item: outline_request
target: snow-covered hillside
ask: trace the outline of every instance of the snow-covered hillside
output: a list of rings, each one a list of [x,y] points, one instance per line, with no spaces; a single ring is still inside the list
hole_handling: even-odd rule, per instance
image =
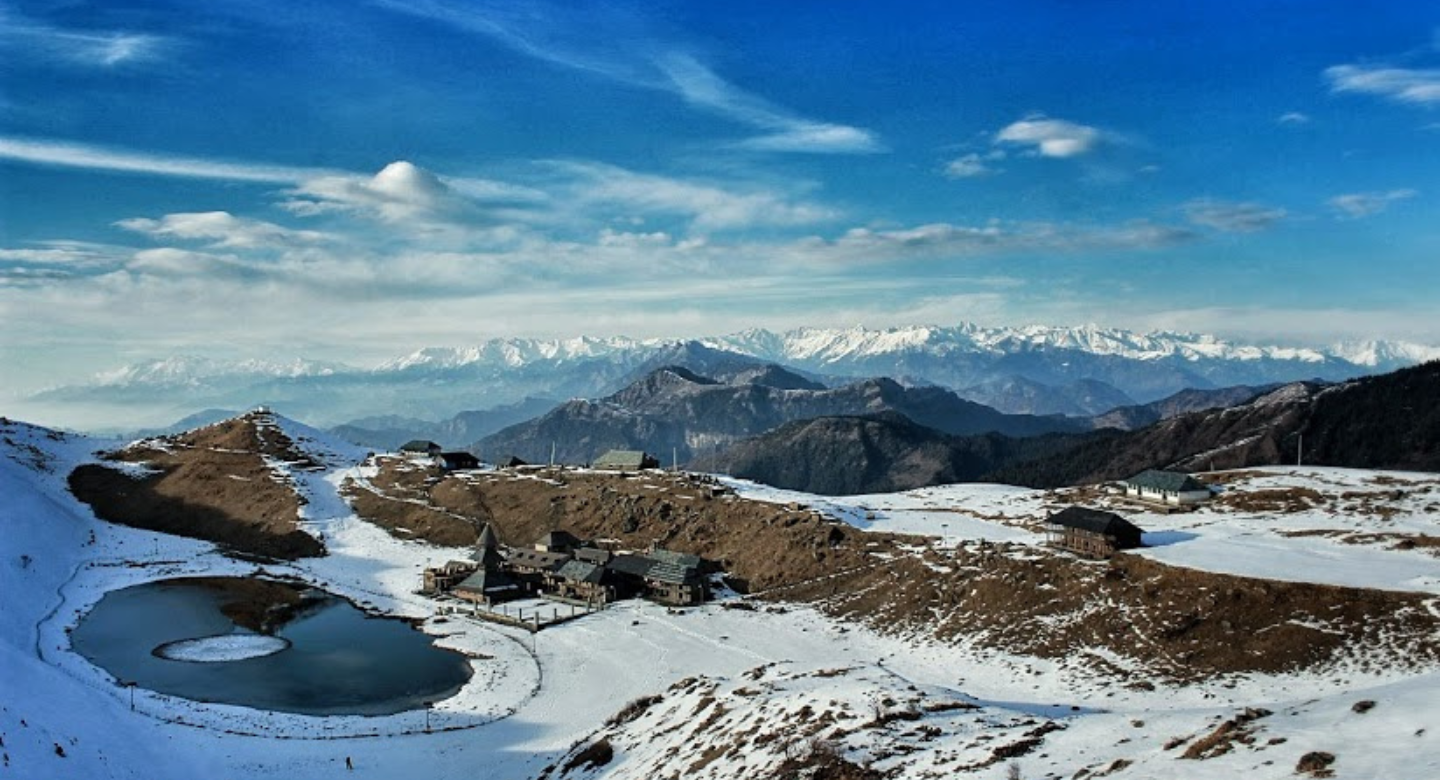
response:
[[[797,605],[727,598],[705,607],[677,610],[628,601],[532,636],[457,615],[437,616],[435,603],[414,594],[421,569],[465,552],[397,539],[355,516],[337,492],[343,478],[370,479],[354,449],[282,417],[270,423],[322,468],[278,473],[304,495],[303,528],[326,541],[327,557],[264,567],[272,574],[290,574],[375,609],[417,619],[444,643],[476,653],[472,683],[428,714],[418,711],[376,718],[314,718],[185,701],[139,690],[132,710],[128,690],[69,649],[66,630],[107,591],[139,582],[190,574],[245,574],[256,569],[203,543],[101,523],[65,490],[66,474],[112,444],[11,422],[0,423],[0,645],[0,722],[5,778],[152,778],[226,777],[489,778],[768,778],[831,757],[905,778],[1110,776],[1121,778],[1291,778],[1310,754],[1328,753],[1336,778],[1440,776],[1440,674],[1375,664],[1385,648],[1355,648],[1356,664],[1322,671],[1234,676],[1189,684],[1123,685],[1099,670],[1091,652],[1052,661],[903,633],[883,633]],[[1159,545],[1141,554],[1183,566],[1440,594],[1440,562],[1426,542],[1440,534],[1440,477],[1319,469],[1274,469],[1227,476],[1221,503],[1189,515],[1129,514]],[[859,527],[927,536],[930,553],[984,542],[1034,550],[1040,541],[1033,520],[1064,496],[1014,488],[960,485],[895,495],[829,499],[738,484],[743,495],[816,507]]]

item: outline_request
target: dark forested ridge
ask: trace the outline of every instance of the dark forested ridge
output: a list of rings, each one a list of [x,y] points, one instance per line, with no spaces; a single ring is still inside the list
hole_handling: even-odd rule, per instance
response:
[[[890,492],[937,484],[971,481],[1003,465],[1063,451],[1093,437],[1115,435],[1111,433],[1061,434],[1016,438],[994,433],[963,436],[949,435],[918,424],[897,412],[863,416],[828,416],[792,422],[760,436],[741,441],[721,453],[697,460],[694,469],[725,473],[779,487],[827,495]]]
[[[986,476],[986,480],[1038,487],[1047,487],[1119,479],[1149,467],[1194,471],[1292,463],[1360,468],[1440,471],[1440,360],[1386,374],[1328,386],[1315,383],[1288,384],[1237,407],[1182,415],[1133,432],[1088,441],[1058,456],[1048,456],[1007,465]]]

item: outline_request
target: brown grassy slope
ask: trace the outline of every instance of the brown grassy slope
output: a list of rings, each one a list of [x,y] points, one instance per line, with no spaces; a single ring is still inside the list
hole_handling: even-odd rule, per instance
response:
[[[1174,680],[1206,679],[1229,673],[1301,669],[1336,660],[1353,651],[1389,665],[1440,663],[1440,648],[1433,638],[1440,623],[1423,606],[1426,596],[1253,579],[1170,567],[1131,554],[1100,564],[1030,546],[969,544],[951,554],[914,546],[914,539],[869,533],[820,519],[810,512],[723,495],[710,498],[712,487],[699,477],[655,472],[637,478],[563,471],[534,474],[502,472],[447,477],[429,485],[424,470],[405,470],[387,461],[375,483],[410,501],[380,500],[382,514],[408,512],[422,499],[438,514],[491,522],[504,543],[526,545],[550,529],[562,528],[583,537],[617,539],[624,547],[639,548],[651,542],[721,561],[726,571],[766,598],[811,603],[829,613],[866,622],[883,631],[912,633],[945,641],[973,638],[981,645],[1049,659],[1072,658],[1090,646],[1134,659],[1151,674]],[[1105,667],[1098,656],[1082,655],[1088,666]]]
[[[71,492],[93,508],[98,517],[119,524],[210,541],[229,548],[249,553],[288,559],[325,554],[320,541],[298,529],[297,522],[301,501],[291,484],[274,474],[261,455],[288,461],[301,468],[313,466],[276,428],[261,429],[254,414],[245,416],[176,436],[140,442],[107,455],[109,460],[146,465],[156,472],[136,477],[103,465],[88,464],[75,469],[68,479]]]
[[[764,589],[869,564],[859,532],[806,510],[745,500],[717,491],[707,480],[689,475],[653,472],[637,477],[570,471],[503,471],[449,476],[429,485],[436,473],[393,459],[381,459],[381,473],[370,482],[385,498],[350,484],[345,491],[360,515],[405,538],[416,536],[440,543],[473,543],[483,523],[491,523],[502,543],[526,547],[551,530],[564,529],[584,538],[613,540],[622,549],[641,549],[653,544],[719,561],[741,588]],[[868,534],[865,540],[891,549],[894,537]]]
[[[951,554],[930,552],[860,573],[840,583],[819,583],[790,589],[785,596],[815,603],[829,613],[862,619],[885,631],[918,631],[942,640],[975,638],[983,645],[1050,659],[1078,658],[1087,666],[1127,676],[1087,648],[1107,650],[1138,661],[1150,672],[1171,680],[1202,680],[1229,673],[1299,671],[1355,653],[1361,666],[1422,667],[1440,663],[1440,645],[1433,639],[1440,622],[1424,609],[1425,595],[1256,579],[1168,566],[1136,555],[1122,554],[1109,562],[1082,561],[1059,553],[1035,558],[1033,549],[1010,545],[969,544]]]

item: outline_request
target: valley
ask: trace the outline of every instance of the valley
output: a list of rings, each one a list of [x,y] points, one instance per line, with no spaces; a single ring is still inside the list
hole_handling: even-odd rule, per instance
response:
[[[1213,502],[1186,514],[1148,511],[1095,487],[1044,490],[970,483],[839,498],[792,492],[732,478],[659,470],[626,474],[541,466],[445,473],[396,455],[374,455],[268,411],[130,446],[6,422],[0,481],[23,501],[6,503],[5,591],[27,594],[5,618],[6,668],[26,670],[0,715],[7,759],[15,776],[183,777],[211,773],[250,778],[300,772],[390,777],[418,764],[432,777],[650,777],[678,772],[713,778],[779,777],[813,771],[829,777],[1070,776],[1290,776],[1314,753],[1328,753],[1336,776],[1360,777],[1437,765],[1440,753],[1427,748],[1440,662],[1440,559],[1434,555],[1440,480],[1429,474],[1308,467],[1272,467],[1203,475],[1221,491]],[[471,659],[471,682],[428,708],[381,716],[306,716],[191,701],[122,686],[69,649],[68,629],[108,591],[174,577],[258,574],[304,583],[348,598],[363,609],[403,617]],[[465,556],[484,523],[519,547],[557,527],[632,550],[654,543],[721,562],[716,600],[690,609],[629,600],[536,633],[475,620],[417,593],[422,568]],[[78,468],[123,468],[138,485],[181,466],[230,482],[254,469],[241,453],[268,463],[270,484],[294,495],[296,528],[321,544],[323,556],[255,559],[234,539],[224,545],[99,521],[66,487]],[[1074,501],[1120,511],[1146,530],[1147,547],[1104,561],[1086,561],[1044,546],[1043,518]],[[230,524],[244,527],[268,505],[218,495]]]

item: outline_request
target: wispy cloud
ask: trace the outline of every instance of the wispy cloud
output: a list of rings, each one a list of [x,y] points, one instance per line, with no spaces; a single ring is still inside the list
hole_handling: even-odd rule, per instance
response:
[[[394,11],[424,17],[470,33],[483,35],[529,57],[630,86],[670,93],[696,107],[761,131],[762,135],[744,140],[734,146],[759,151],[830,154],[874,153],[885,148],[873,131],[844,124],[811,118],[773,103],[727,81],[693,55],[675,44],[656,40],[643,23],[610,7],[603,13],[592,8],[578,15],[571,6],[527,5],[524,13],[490,4],[463,5],[437,0],[406,2],[377,0],[377,4]]]
[[[1235,233],[1253,233],[1268,229],[1285,218],[1287,214],[1286,209],[1250,202],[1230,202],[1204,198],[1189,201],[1180,208],[1190,222],[1224,232]]]
[[[1297,126],[1307,124],[1312,121],[1310,116],[1304,113],[1291,111],[1284,113],[1277,117],[1276,122],[1282,125]]]
[[[943,172],[946,177],[956,179],[977,178],[991,175],[999,171],[989,165],[989,161],[995,158],[993,154],[983,156],[977,153],[968,153],[952,160],[945,165]]]
[[[1048,118],[1042,115],[1034,115],[1013,123],[1000,130],[994,138],[996,143],[1029,147],[1041,156],[1055,158],[1070,158],[1087,154],[1095,150],[1103,140],[1104,134],[1097,128],[1065,120]]]
[[[1333,92],[1342,92],[1366,94],[1405,104],[1421,106],[1432,106],[1440,104],[1440,69],[1417,69],[1364,64],[1360,65],[1348,64],[1329,67],[1323,73]]]
[[[1327,203],[1341,219],[1358,219],[1382,213],[1395,203],[1415,197],[1419,191],[1406,188],[1386,191],[1376,191],[1344,194],[1330,198]]]
[[[61,27],[21,16],[7,9],[0,8],[0,49],[30,57],[84,67],[109,68],[161,59],[174,45],[174,40],[160,35],[112,30],[87,30]]]
[[[563,201],[575,202],[590,210],[601,209],[616,217],[655,215],[673,215],[688,219],[696,230],[704,231],[762,227],[805,225],[830,220],[838,216],[834,210],[773,188],[717,183],[635,172],[612,165],[570,162],[552,164],[560,171],[571,177]]]
[[[729,83],[689,54],[671,54],[656,58],[656,63],[679,95],[690,103],[769,133],[743,142],[742,146],[762,150],[819,153],[864,153],[881,151],[883,147],[871,132],[855,127],[807,119],[772,104]]]
[[[0,159],[10,159],[30,163],[116,172],[255,183],[294,184],[335,173],[324,169],[281,166],[141,152],[80,143],[0,136]]]
[[[284,247],[311,245],[333,240],[332,236],[316,231],[291,229],[272,223],[259,220],[237,217],[224,211],[193,213],[176,213],[165,215],[159,219],[137,218],[122,220],[116,223],[117,227],[161,239],[173,239],[209,242],[210,248],[245,249]]]
[[[824,263],[843,262],[887,262],[910,258],[968,257],[1032,251],[1079,253],[1101,251],[1140,251],[1160,249],[1190,242],[1197,237],[1193,232],[1184,228],[1144,221],[1135,221],[1114,225],[1098,225],[1044,222],[1011,224],[993,223],[977,226],[936,223],[894,230],[851,229],[835,240],[813,238],[796,246],[808,249],[811,260]]]

